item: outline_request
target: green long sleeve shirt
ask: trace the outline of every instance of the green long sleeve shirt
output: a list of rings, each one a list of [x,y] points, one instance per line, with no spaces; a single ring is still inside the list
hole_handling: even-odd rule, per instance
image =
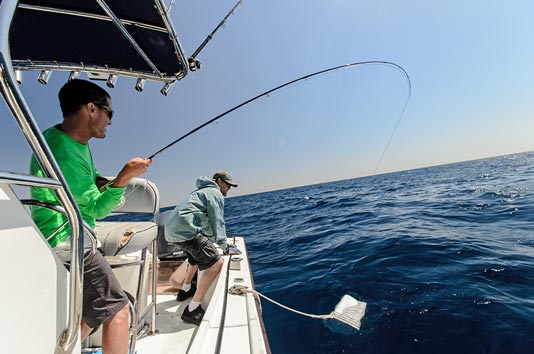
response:
[[[43,134],[59,166],[73,196],[81,212],[83,219],[93,228],[96,224],[96,220],[107,216],[119,203],[126,188],[108,188],[101,193],[94,182],[99,174],[95,168],[89,144],[81,144],[54,126],[44,131]],[[50,235],[67,220],[66,216],[46,208],[40,207],[32,207],[31,211],[33,220],[47,239]],[[31,191],[31,198],[56,205],[61,205],[53,189],[33,187]],[[54,237],[47,240],[53,248],[70,237],[70,228],[67,223]],[[30,173],[35,176],[46,177],[38,162],[33,155],[30,165]]]

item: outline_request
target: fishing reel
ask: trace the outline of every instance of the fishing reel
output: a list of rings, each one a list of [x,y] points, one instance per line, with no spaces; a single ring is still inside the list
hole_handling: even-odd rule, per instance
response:
[[[189,67],[190,71],[196,71],[201,69],[201,63],[198,59],[191,57],[188,59]]]

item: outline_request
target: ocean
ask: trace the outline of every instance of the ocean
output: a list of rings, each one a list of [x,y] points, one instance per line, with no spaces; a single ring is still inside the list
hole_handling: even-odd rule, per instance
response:
[[[534,348],[534,152],[516,154],[294,188],[226,199],[225,214],[228,235],[242,236],[246,239],[256,290],[276,301],[302,312],[319,315],[330,313],[345,293],[368,304],[359,332],[327,321],[300,316],[262,300],[263,316],[271,349],[274,354],[343,353],[374,354],[532,354]]]
[[[312,314],[329,314],[343,295],[348,294],[368,304],[360,331],[340,331],[325,321],[300,316],[262,300],[263,316],[272,352],[276,354],[317,353],[421,353],[438,354],[515,353],[534,354],[534,152],[530,152],[282,190],[227,199],[225,210],[228,234],[245,236],[256,287],[259,292],[287,306]]]

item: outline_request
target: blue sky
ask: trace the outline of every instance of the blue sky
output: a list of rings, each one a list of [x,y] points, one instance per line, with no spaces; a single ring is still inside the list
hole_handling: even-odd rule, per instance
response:
[[[116,113],[106,139],[91,141],[97,168],[105,175],[114,175],[126,160],[134,156],[148,156],[191,129],[249,98],[292,79],[330,67],[358,61],[377,60],[393,61],[406,69],[412,81],[412,97],[377,173],[381,173],[526,151],[534,150],[534,51],[532,44],[534,4],[528,1],[427,1],[285,0],[255,1],[245,0],[199,56],[204,68],[190,74],[175,86],[167,98],[159,94],[160,85],[148,83],[142,93],[135,92],[133,79],[119,79],[116,88],[110,90]],[[239,195],[373,174],[407,97],[406,83],[401,73],[391,67],[372,65],[342,70],[290,87],[234,112],[157,156],[146,177],[158,184],[164,206],[174,204],[194,188],[194,180],[201,175],[211,175],[216,169],[228,169],[241,185],[229,195]],[[171,17],[186,54],[191,54],[234,4],[233,0],[201,0],[188,2],[176,2]],[[42,130],[61,120],[56,94],[66,79],[66,74],[54,73],[46,87],[36,83],[36,73],[25,73],[22,88]],[[11,120],[3,119],[0,135],[2,170],[26,172],[30,153]],[[2,103],[0,116],[10,115]],[[105,51],[105,42],[97,45]]]

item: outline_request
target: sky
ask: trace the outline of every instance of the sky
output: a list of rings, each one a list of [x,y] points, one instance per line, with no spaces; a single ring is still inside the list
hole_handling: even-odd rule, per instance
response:
[[[202,63],[201,71],[190,73],[174,87],[167,97],[160,95],[161,84],[147,83],[142,93],[134,91],[134,79],[120,78],[114,89],[109,89],[116,114],[104,140],[91,140],[95,164],[102,175],[115,175],[130,157],[147,157],[195,127],[250,98],[293,79],[324,69],[353,62],[376,60],[393,62],[403,67],[411,79],[411,95],[403,115],[402,111],[409,94],[406,80],[400,71],[390,66],[368,65],[339,70],[297,84],[260,99],[224,117],[157,156],[145,177],[158,184],[162,206],[172,206],[191,191],[198,176],[210,176],[218,169],[228,170],[240,185],[228,194],[234,196],[402,170],[534,150],[534,49],[532,45],[534,3],[530,1],[454,0],[443,2],[416,0],[399,1],[387,0],[281,0],[259,1],[245,0],[198,56]],[[171,16],[186,56],[192,54],[237,1],[223,0],[176,1]],[[37,72],[24,73],[21,88],[41,130],[62,121],[56,93],[66,81],[67,73],[54,73],[46,86],[37,84]],[[0,159],[4,171],[27,172],[30,152],[3,102],[0,109],[2,119]],[[105,42],[99,41],[98,47],[105,51]]]

